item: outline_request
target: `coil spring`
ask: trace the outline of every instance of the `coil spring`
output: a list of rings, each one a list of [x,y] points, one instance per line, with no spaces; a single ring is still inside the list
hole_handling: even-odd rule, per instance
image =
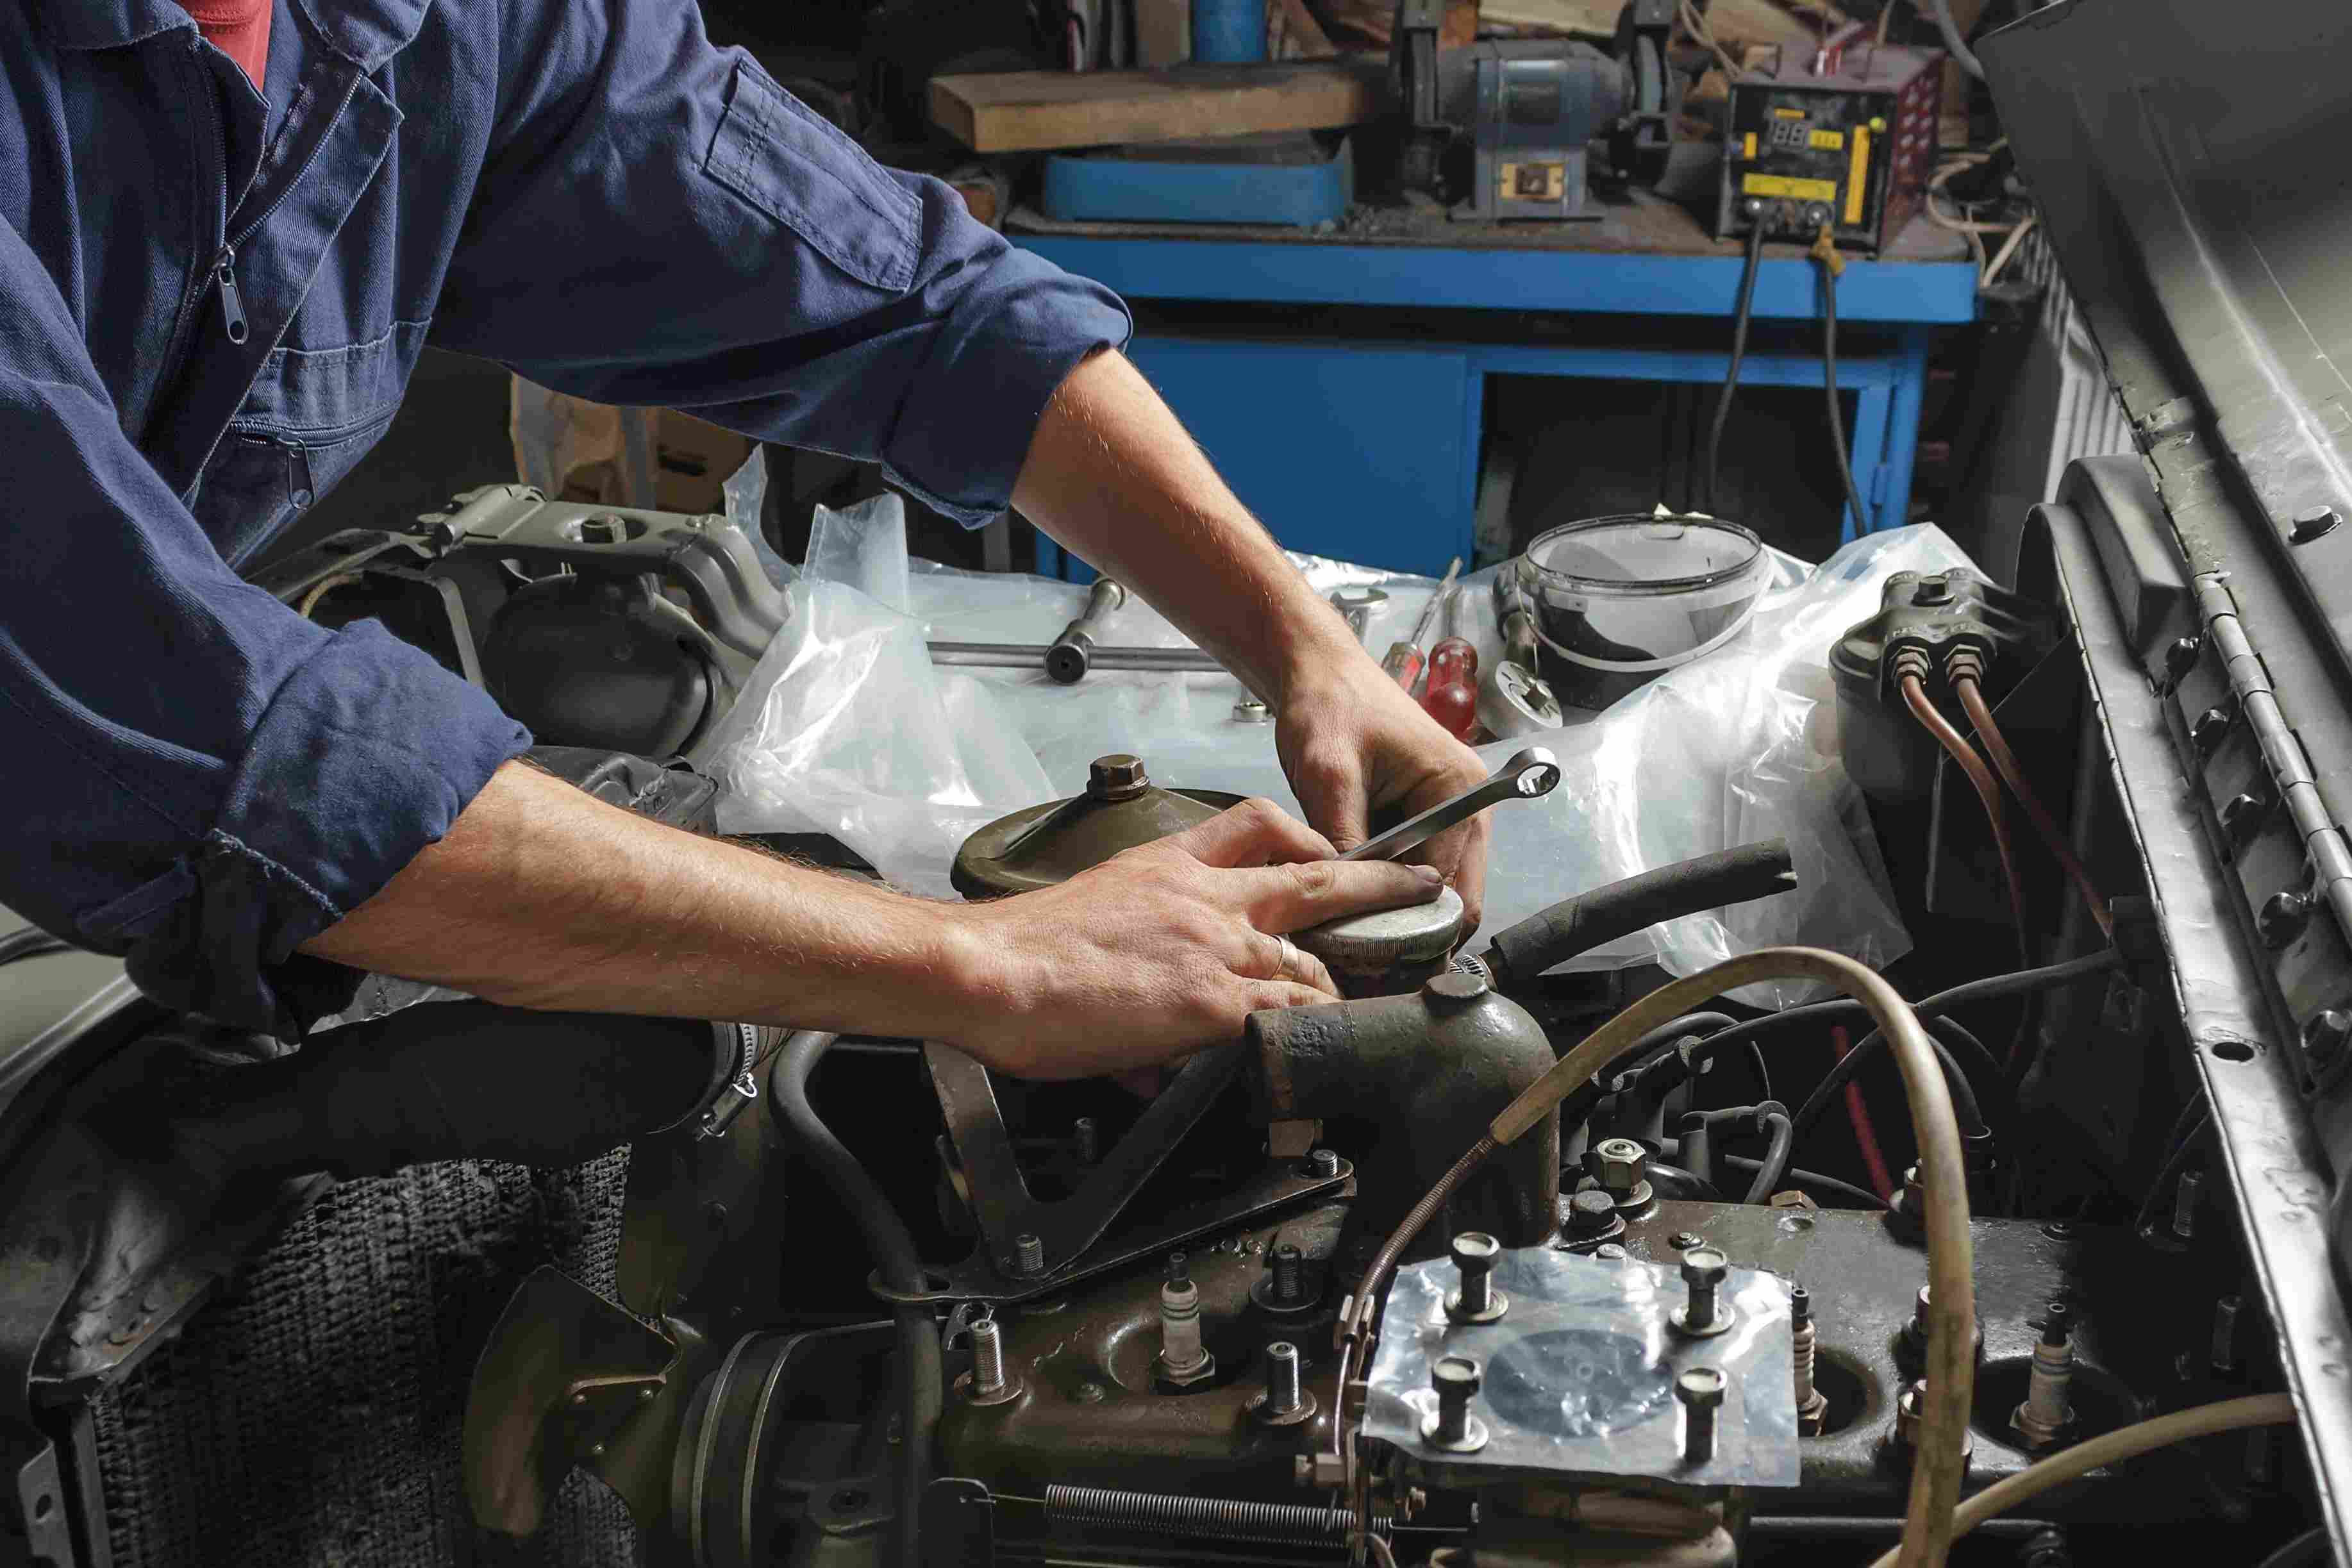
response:
[[[1316,1506],[1167,1495],[1056,1484],[1045,1488],[1045,1503],[1048,1522],[1145,1531],[1170,1531],[1206,1538],[1299,1545],[1345,1546],[1353,1532],[1355,1517],[1353,1510]],[[1372,1531],[1385,1540],[1391,1535],[1391,1520],[1387,1510],[1374,1510]]]

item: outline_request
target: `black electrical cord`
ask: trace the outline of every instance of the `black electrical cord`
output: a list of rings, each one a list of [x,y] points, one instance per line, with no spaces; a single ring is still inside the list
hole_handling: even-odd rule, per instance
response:
[[[1791,1167],[1783,1173],[1779,1185],[1817,1189],[1823,1193],[1848,1200],[1857,1206],[1884,1211],[1888,1205],[1874,1194],[1854,1184],[1812,1171]],[[1719,1157],[1726,1165],[1748,1170],[1762,1169],[1764,1161],[1738,1155],[1726,1154]]]
[[[1921,1016],[1944,1069],[1953,1095],[1955,1111],[1965,1133],[1989,1129],[1969,1075],[1959,1068],[1950,1047],[1956,1043],[1978,1060],[1979,1072],[2006,1093],[1998,1063],[1976,1037],[1949,1018]],[[1832,1066],[1795,1116],[1792,1138],[1802,1139],[1829,1109],[1836,1096],[1862,1068],[1888,1047],[1883,1035],[1874,1028]],[[2014,1132],[2014,1118],[2005,1108],[2003,1132]]]
[[[769,1080],[771,1110],[853,1217],[876,1260],[881,1279],[893,1289],[913,1292],[926,1289],[921,1262],[910,1231],[872,1177],[817,1116],[807,1094],[808,1079],[837,1037],[828,1033],[803,1030],[793,1035],[779,1053]],[[945,1391],[940,1334],[929,1306],[901,1305],[894,1312],[898,1342],[902,1431],[898,1482],[898,1558],[902,1568],[921,1568],[918,1524]]]
[[[1869,515],[1863,506],[1851,466],[1837,379],[1836,360],[1837,317],[1836,312],[1836,283],[1839,263],[1832,253],[1827,258],[1820,258],[1823,311],[1823,359],[1827,412],[1838,468],[1858,534],[1870,532]]]
[[[1763,1108],[1762,1121],[1769,1135],[1767,1151],[1742,1202],[1750,1205],[1761,1204],[1777,1188],[1786,1174],[1793,1147],[1794,1122],[1784,1108],[1776,1104]]]
[[[1705,509],[1711,516],[1717,513],[1719,453],[1745,354],[1765,229],[1760,214],[1753,219],[1747,244],[1742,278],[1738,291],[1727,370],[1714,407],[1705,457]]]
[[[1913,1005],[1913,1011],[1923,1019],[1950,1014],[1969,1006],[2061,986],[2118,967],[2121,954],[2108,950],[2057,964],[1982,978],[1933,994]],[[1869,1014],[1859,1003],[1838,998],[1768,1014],[1706,1037],[1702,1047],[1708,1060],[1727,1048],[1744,1046],[1753,1039],[1792,1029],[1815,1029],[1825,1033],[1831,1026],[1869,1023]]]

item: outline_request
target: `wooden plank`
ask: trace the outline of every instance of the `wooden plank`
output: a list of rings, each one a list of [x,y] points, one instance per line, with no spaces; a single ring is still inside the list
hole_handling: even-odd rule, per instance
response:
[[[978,152],[993,153],[1224,137],[1264,132],[1324,129],[1368,122],[1390,111],[1388,68],[1384,59],[1344,57],[1333,60],[1260,65],[1192,65],[1161,70],[1072,73],[1028,72],[944,76],[932,79],[929,101],[934,122]]]
[[[1486,22],[1519,26],[1538,26],[1592,37],[1612,37],[1623,0],[1484,0],[1480,14]],[[1736,49],[1746,43],[1807,43],[1820,36],[1821,25],[1790,14],[1770,0],[1715,0],[1706,12],[1709,30],[1727,47]]]

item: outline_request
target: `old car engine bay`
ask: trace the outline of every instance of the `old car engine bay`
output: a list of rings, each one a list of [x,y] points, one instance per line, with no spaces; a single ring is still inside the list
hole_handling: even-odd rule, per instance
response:
[[[528,1534],[557,1479],[578,1464],[622,1495],[655,1558],[703,1565],[1045,1563],[1822,1563],[1943,1550],[1930,1521],[1991,1485],[2029,1489],[1952,1549],[1961,1563],[2099,1563],[2151,1527],[2237,1559],[2308,1522],[2314,1479],[2274,1391],[2290,1384],[2265,1282],[2200,1116],[2204,1092],[2173,1005],[2167,940],[2116,816],[2092,668],[2060,610],[2070,520],[2057,518],[2038,593],[2014,594],[1969,573],[1898,574],[1830,652],[1841,748],[1917,946],[1885,977],[1830,953],[1766,948],[1696,976],[1573,967],[1577,956],[1664,920],[1780,897],[1801,877],[1785,844],[1764,839],[1582,892],[1487,938],[1466,932],[1458,898],[1300,933],[1349,999],[1251,1018],[1245,1038],[1191,1058],[1148,1097],[1109,1083],[1017,1084],[936,1042],[747,1038],[742,1074],[693,1139],[637,1151],[617,1306],[546,1269],[519,1294],[474,1371],[466,1489],[483,1524]],[[1082,794],[1018,812],[971,835],[954,868],[967,897],[1014,896],[1211,816],[1234,797],[1162,786],[1145,758],[1103,756]],[[593,543],[688,539],[616,570],[659,569],[715,627],[772,615],[722,531],[676,518],[549,505],[510,488],[467,498],[457,514],[512,559],[528,533],[573,573],[594,574]],[[2168,1414],[2261,1395],[2234,1429],[2027,1485],[2036,1461]],[[280,593],[354,558],[464,559],[466,530],[442,518],[290,568]],[[1972,728],[2005,754],[1990,796],[1925,713],[1962,727],[1971,702],[2000,714]],[[1741,1004],[1744,985],[1808,978],[1821,999],[1773,1012]],[[2023,784],[2053,837],[1982,809]]]

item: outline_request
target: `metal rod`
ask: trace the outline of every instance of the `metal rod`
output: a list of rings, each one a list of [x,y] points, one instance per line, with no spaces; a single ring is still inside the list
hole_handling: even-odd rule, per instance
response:
[[[1087,667],[1092,669],[1222,672],[1223,667],[1213,655],[1192,648],[1103,647],[1091,649]],[[932,661],[937,665],[1045,669],[1051,645],[1020,645],[936,641],[927,644]]]
[[[1304,1545],[1345,1544],[1355,1529],[1357,1515],[1351,1509],[1159,1494],[1118,1489],[1052,1485],[1045,1489],[1045,1507],[1050,1523]],[[1373,1531],[1386,1538],[1391,1526],[1386,1512],[1375,1510],[1372,1520]]]

